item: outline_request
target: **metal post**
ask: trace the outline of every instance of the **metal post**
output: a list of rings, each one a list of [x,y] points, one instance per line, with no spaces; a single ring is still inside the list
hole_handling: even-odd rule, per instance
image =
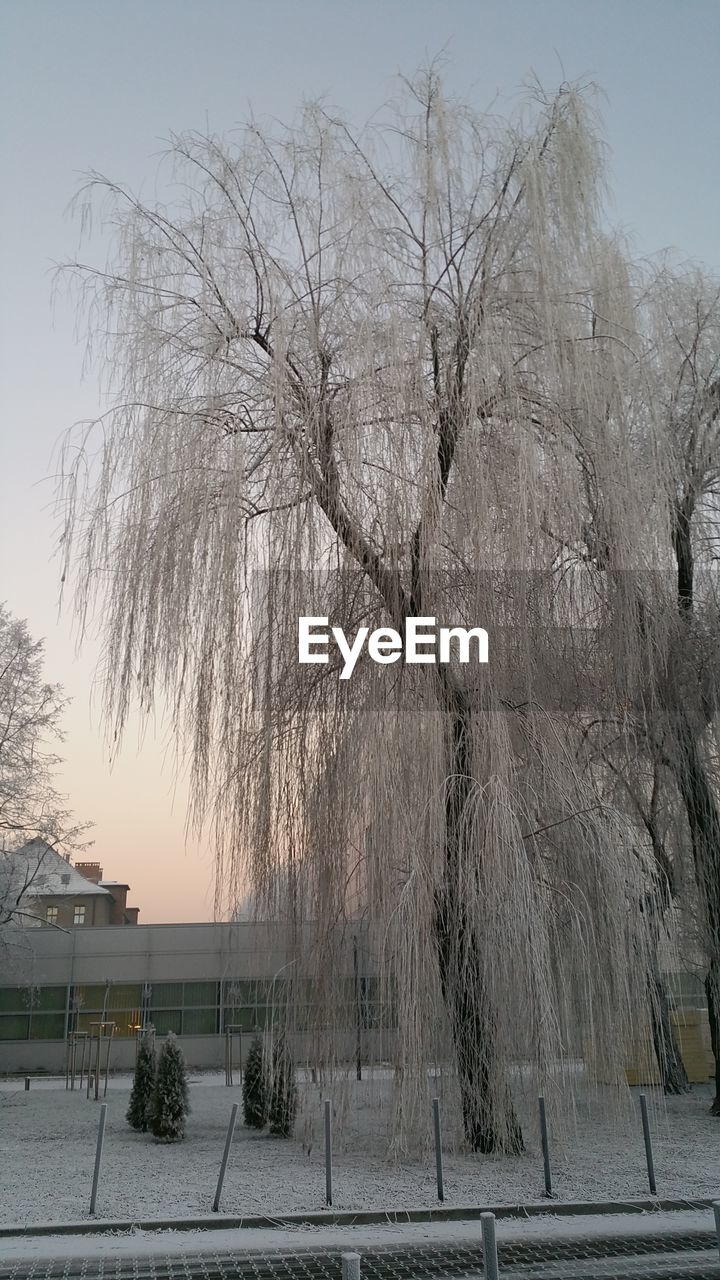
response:
[[[85,1070],[86,1048],[88,1044],[88,1037],[85,1033],[81,1042],[81,1063],[79,1083],[79,1088],[82,1092],[83,1084],[83,1079]]]
[[[30,1077],[25,1077],[24,1082],[24,1090],[26,1091],[30,1091]]]
[[[100,1112],[93,1177],[90,1205],[90,1216],[95,1214],[98,1187],[100,1169],[103,1147],[105,1126],[107,1111],[107,1103],[101,1103]]]
[[[440,1113],[440,1101],[438,1097],[434,1097],[432,1103],[433,1111],[434,1133],[437,1187],[438,1201],[444,1202],[444,1190],[443,1167]]]
[[[147,982],[143,984],[141,999],[141,1030],[145,1030],[150,1020],[150,1008],[152,997],[152,985]]]
[[[357,935],[353,935],[353,965],[356,1011],[356,1077],[358,1081],[362,1081],[362,1043],[361,1039],[362,1013],[360,993]]]
[[[346,1253],[341,1255],[341,1280],[360,1280],[360,1255],[356,1253]]]
[[[712,1205],[714,1213],[716,1233],[717,1235],[718,1249],[720,1253],[720,1200],[715,1200]]]
[[[230,1119],[226,1136],[225,1145],[212,1208],[214,1212],[218,1212],[225,1175],[235,1128],[238,1110],[238,1104],[234,1103],[232,1106]]]
[[[75,1032],[71,1031],[69,1035],[68,1047],[69,1059],[68,1063],[69,1071],[69,1087],[72,1092],[75,1088],[75,1083],[77,1059],[77,1052],[78,1042]],[[66,1089],[68,1086],[68,1072],[66,1072]]]
[[[242,1030],[233,1024],[225,1028],[225,1081],[226,1087],[234,1087],[234,1055],[233,1051],[235,1038],[237,1035],[239,1048],[239,1061],[238,1065],[240,1074],[240,1082],[242,1082]]]
[[[227,1087],[234,1087],[234,1067],[235,1063],[234,1050],[234,1044],[236,1037],[238,1042],[238,1059],[237,1064],[240,1077],[239,1083],[242,1084],[243,1073],[242,1068],[242,1027],[233,1023],[225,1028],[226,1040],[226,1052],[225,1056],[226,1062],[225,1074],[226,1078],[225,1082]]]
[[[94,1090],[95,1101],[99,1100],[100,1069],[101,1053],[101,1023],[98,1027],[96,1045],[95,1079]]]
[[[545,1193],[547,1197],[552,1197],[552,1186],[550,1160],[545,1100],[543,1095],[538,1098],[539,1106],[540,1129],[544,1168]]]
[[[499,1271],[495,1227],[495,1215],[490,1212],[485,1212],[480,1215],[483,1246],[484,1277],[488,1280],[498,1280]]]
[[[326,1203],[332,1206],[332,1125],[331,1102],[329,1099],[324,1101],[324,1122],[326,1189]]]
[[[655,1177],[653,1154],[648,1116],[646,1095],[642,1092],[639,1096],[646,1157],[649,1186],[651,1194],[656,1196],[657,1192]]]
[[[107,1041],[107,1048],[105,1066],[105,1072],[103,1096],[106,1097],[107,1093],[110,1056],[112,1043],[114,1035],[115,1026],[114,1022],[110,1024],[110,1032]]]

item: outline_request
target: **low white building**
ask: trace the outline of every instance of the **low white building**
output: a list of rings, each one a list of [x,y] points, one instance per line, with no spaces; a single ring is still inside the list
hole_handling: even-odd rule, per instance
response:
[[[72,1031],[89,1032],[101,1020],[114,1022],[111,1064],[119,1069],[133,1066],[138,1028],[150,1021],[159,1035],[177,1033],[191,1067],[222,1067],[228,1026],[243,1032],[268,1029],[284,1005],[294,961],[288,949],[288,930],[283,924],[229,923],[161,924],[69,930],[53,929],[18,930],[4,934],[5,965],[0,990],[0,1074],[64,1070],[67,1038]],[[362,1035],[364,1056],[386,1056],[380,1041],[384,1019],[376,998],[376,980],[367,972],[364,947],[359,947],[360,963],[356,971],[352,936],[348,936],[344,966],[349,990],[346,1057],[354,1058]],[[300,1062],[310,1053],[306,1035],[298,1030],[293,1037],[296,1056]],[[308,1010],[312,1009],[312,981],[306,982]]]

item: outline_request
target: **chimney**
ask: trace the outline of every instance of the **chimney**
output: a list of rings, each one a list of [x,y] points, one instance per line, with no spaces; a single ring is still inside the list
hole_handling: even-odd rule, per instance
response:
[[[101,887],[108,889],[111,895],[112,904],[108,923],[112,925],[124,925],[126,922],[126,909],[127,897],[129,890],[129,885],[117,882],[109,882],[101,884]]]
[[[102,880],[103,870],[99,863],[95,862],[75,862],[75,869],[88,880],[97,885]]]

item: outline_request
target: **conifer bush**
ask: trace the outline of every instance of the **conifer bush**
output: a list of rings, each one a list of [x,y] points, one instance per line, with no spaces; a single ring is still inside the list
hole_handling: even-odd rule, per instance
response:
[[[265,1066],[265,1055],[261,1036],[255,1036],[251,1044],[243,1076],[242,1093],[244,1121],[247,1126],[262,1130],[267,1122],[269,1105],[267,1076]]]
[[[291,1137],[297,1108],[297,1094],[294,1063],[286,1039],[282,1037],[274,1044],[272,1062],[272,1087],[269,1110],[270,1133],[276,1136]]]
[[[157,1141],[169,1143],[180,1140],[185,1136],[186,1119],[190,1111],[187,1071],[183,1054],[174,1034],[170,1031],[159,1055],[149,1118],[150,1130]]]
[[[156,1068],[156,1059],[154,1043],[154,1028],[147,1028],[140,1038],[129,1105],[126,1118],[131,1128],[144,1133],[149,1129],[150,1111],[155,1084]]]

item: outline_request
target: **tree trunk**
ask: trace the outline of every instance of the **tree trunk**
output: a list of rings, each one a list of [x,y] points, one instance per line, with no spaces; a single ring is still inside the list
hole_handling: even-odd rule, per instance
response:
[[[518,1153],[523,1150],[522,1134],[506,1083],[497,1081],[495,1069],[495,1018],[493,1000],[485,982],[477,932],[480,921],[469,919],[462,893],[461,872],[467,857],[467,806],[471,785],[472,734],[468,703],[455,692],[451,712],[451,754],[445,806],[444,879],[435,896],[434,930],[443,995],[451,1029],[461,1098],[465,1137],[472,1151],[484,1153],[505,1152]]]
[[[656,963],[649,977],[651,1018],[654,1048],[664,1093],[668,1095],[679,1095],[690,1091],[690,1086],[675,1030],[670,1019],[670,1011],[667,991],[658,967]]]
[[[705,982],[712,1047],[715,1063],[715,1096],[711,1109],[712,1114],[720,1116],[720,813],[715,795],[710,785],[695,735],[685,715],[681,713],[678,735],[679,756],[676,768],[678,784],[686,810],[693,846],[695,877],[703,908],[706,927],[706,939],[710,960]]]
[[[711,1108],[711,1114],[720,1116],[720,963],[714,957],[705,980],[705,987],[708,1004],[708,1012],[711,1040],[711,1047],[715,1063],[715,1096]]]
[[[461,1099],[465,1137],[472,1151],[488,1154],[500,1152],[517,1154],[523,1150],[522,1132],[514,1111],[508,1087],[497,1083],[494,1073],[494,1026],[493,1005],[483,983],[477,946],[469,922],[453,905],[454,897],[445,892],[436,899],[435,930],[442,988],[451,1027]]]
[[[682,702],[676,710],[677,723],[675,732],[678,755],[675,768],[678,785],[686,811],[692,841],[695,877],[705,917],[706,939],[710,960],[705,982],[712,1051],[715,1063],[715,1095],[711,1110],[713,1115],[720,1115],[720,811],[698,747],[699,735],[692,726]],[[697,494],[691,485],[676,502],[673,530],[673,542],[677,563],[677,597],[679,617],[692,617],[694,610],[694,562],[692,538],[692,524]]]
[[[660,923],[672,901],[670,880],[666,873],[666,860],[662,846],[657,843],[654,830],[649,823],[656,861],[656,880],[655,891],[647,895],[643,910],[648,914],[652,936],[652,957],[647,979],[650,1014],[654,1049],[663,1090],[666,1095],[679,1095],[690,1091],[690,1085],[681,1052],[677,1035],[670,1016],[670,1004],[666,985],[659,967]]]

